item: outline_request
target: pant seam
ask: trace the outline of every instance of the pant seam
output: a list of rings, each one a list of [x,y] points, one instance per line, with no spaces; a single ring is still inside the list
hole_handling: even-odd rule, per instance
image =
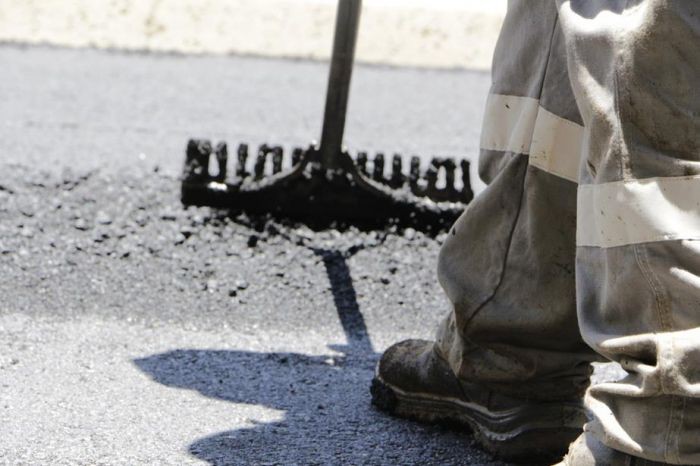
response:
[[[675,423],[674,418],[676,400],[675,396],[671,396],[669,404],[668,423],[666,434],[664,440],[664,452],[663,450],[664,461],[667,461],[669,458],[669,454],[670,444],[672,440],[671,435]]]
[[[633,246],[637,263],[651,290],[653,295],[658,318],[661,329],[665,332],[672,331],[672,326],[668,312],[668,307],[662,295],[661,288],[658,278],[652,270],[648,256],[648,252],[645,246],[641,244],[638,244]]]
[[[657,358],[656,365],[660,369],[659,380],[662,395],[666,394],[670,396],[667,429],[664,442],[664,460],[668,462],[671,458],[674,440],[676,460],[678,462],[678,449],[680,430],[683,423],[679,420],[683,418],[683,408],[678,409],[679,401],[685,406],[685,400],[673,394],[668,385],[665,364],[662,360],[665,356],[666,348],[659,348],[660,343],[657,338],[656,345]],[[651,289],[654,298],[657,317],[662,331],[667,332],[672,332],[672,325],[667,302],[663,295],[662,287],[656,275],[650,265],[647,248],[643,245],[634,245],[633,248],[637,264]],[[673,335],[669,335],[668,344],[674,346]]]
[[[617,154],[618,176],[620,180],[624,179],[624,158],[620,155],[624,147],[625,153],[628,153],[624,132],[624,127],[622,124],[622,113],[620,103],[620,89],[621,89],[619,76],[619,72],[621,68],[624,57],[618,52],[615,56],[615,63],[613,66],[613,84],[614,94],[613,102],[617,126],[620,132],[616,135],[618,140],[617,141],[619,154]],[[630,5],[630,0],[626,0],[625,5],[625,11]]]
[[[615,66],[613,76],[614,95],[613,102],[616,116],[619,122],[621,122],[621,114],[619,102],[620,101],[618,72],[619,66]],[[618,179],[624,179],[624,170],[623,157],[619,153],[617,158],[619,174],[618,175]],[[624,134],[622,134],[623,131],[621,123],[618,126],[620,133],[617,137],[618,141],[617,143],[621,146],[625,146]],[[622,152],[622,147],[618,147],[618,151]]]
[[[682,429],[684,419],[684,415],[687,405],[687,399],[684,397],[679,397],[682,404],[681,408],[678,412],[677,421],[675,440],[675,460],[677,463],[681,463],[680,448],[680,436]]]

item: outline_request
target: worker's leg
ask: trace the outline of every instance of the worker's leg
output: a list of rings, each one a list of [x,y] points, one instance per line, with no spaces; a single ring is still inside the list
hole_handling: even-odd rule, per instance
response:
[[[479,174],[490,185],[470,205],[449,234],[439,255],[439,278],[452,306],[438,333],[438,342],[404,341],[389,348],[381,358],[373,386],[374,403],[396,414],[426,420],[445,418],[469,423],[476,430],[476,439],[487,448],[503,456],[534,460],[536,454],[549,459],[565,452],[569,442],[579,435],[585,417],[581,400],[589,380],[591,360],[597,357],[580,336],[576,315],[574,266],[575,260],[576,183],[583,129],[568,77],[564,43],[554,0],[511,1],[493,62],[493,83],[484,118]]]
[[[489,187],[476,198],[456,224],[441,250],[439,261],[439,280],[453,306],[438,333],[439,350],[459,377],[517,397],[545,400],[581,397],[588,384],[592,352],[580,337],[576,316],[574,265],[575,261],[576,185],[583,127],[568,78],[564,43],[554,1],[526,1],[510,3],[493,62],[493,81],[482,127],[480,170]]]
[[[586,400],[595,417],[587,426],[594,436],[609,447],[648,459],[677,464],[700,464],[700,21],[700,1],[598,1],[584,0],[560,2],[559,14],[566,41],[571,80],[585,128],[582,144],[585,150],[578,191],[578,219],[576,268],[579,322],[584,339],[601,354],[622,364],[629,374],[623,381],[592,386]]]

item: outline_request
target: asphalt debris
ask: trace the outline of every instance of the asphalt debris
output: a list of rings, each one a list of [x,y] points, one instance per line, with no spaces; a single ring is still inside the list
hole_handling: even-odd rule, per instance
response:
[[[252,217],[204,207],[183,207],[178,200],[178,178],[149,170],[139,174],[108,175],[67,171],[60,175],[40,174],[17,165],[0,170],[0,213],[0,290],[5,310],[37,321],[80,322],[88,316],[110,326],[109,322],[187,332],[235,332],[251,339],[275,342],[275,335],[299,335],[301,339],[324,342],[345,334],[345,344],[327,344],[327,353],[319,356],[290,352],[180,350],[139,360],[135,364],[156,382],[198,390],[206,397],[272,407],[287,413],[281,421],[192,440],[188,454],[212,464],[247,464],[268,460],[278,464],[347,464],[503,464],[470,447],[468,435],[389,418],[370,407],[368,388],[379,353],[373,338],[409,337],[432,327],[447,309],[433,271],[440,241],[415,230],[363,231],[343,225],[316,231],[302,224],[270,217]],[[0,371],[19,366],[36,350],[25,349],[20,335],[7,359],[0,360]],[[102,372],[82,367],[72,369],[86,376]],[[119,380],[107,386],[119,388]]]

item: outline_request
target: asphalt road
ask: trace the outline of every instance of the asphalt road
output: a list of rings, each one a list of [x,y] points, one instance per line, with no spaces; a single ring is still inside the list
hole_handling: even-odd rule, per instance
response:
[[[2,47],[0,55],[5,70],[0,77],[0,343],[0,464],[501,464],[473,447],[468,433],[392,419],[371,408],[367,389],[378,354],[390,344],[405,337],[429,337],[448,307],[434,276],[439,240],[414,232],[312,231],[302,226],[232,217],[206,208],[183,209],[178,200],[178,180],[184,144],[191,135],[255,142],[267,140],[302,144],[318,132],[325,70],[321,64],[226,57],[159,56],[62,49]],[[352,147],[443,154],[475,154],[479,114],[489,78],[482,73],[358,68],[347,137]]]
[[[396,234],[327,231],[316,233],[302,227],[227,219],[205,208],[183,210],[177,200],[177,179],[161,174],[80,176],[71,174],[38,176],[20,168],[6,167],[0,177],[0,214],[4,218],[0,228],[0,348],[0,464],[59,464],[498,464],[471,446],[471,438],[466,434],[389,418],[370,407],[368,387],[379,352],[394,341],[412,336],[428,337],[447,307],[433,276],[438,242],[413,231]]]
[[[51,48],[24,48],[7,46],[0,48],[0,59],[4,66],[0,78],[0,132],[0,158],[47,169],[61,169],[69,164],[79,169],[121,172],[126,168],[158,165],[168,174],[179,173],[187,139],[195,136],[227,141],[232,146],[242,141],[254,146],[266,142],[288,147],[308,145],[311,140],[319,139],[327,75],[326,63],[234,57],[137,54]],[[349,107],[345,142],[349,149],[429,157],[439,155],[476,160],[481,116],[489,84],[489,74],[484,72],[426,70],[358,66],[355,72]],[[481,186],[473,166],[472,177],[477,189]]]

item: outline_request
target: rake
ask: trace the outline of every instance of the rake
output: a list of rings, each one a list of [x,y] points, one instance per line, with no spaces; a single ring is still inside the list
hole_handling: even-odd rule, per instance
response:
[[[421,158],[412,156],[407,168],[401,155],[395,154],[388,161],[381,152],[370,158],[366,152],[360,152],[353,158],[343,146],[343,138],[348,99],[362,0],[339,0],[320,145],[312,142],[308,148],[294,148],[288,157],[280,145],[264,144],[258,147],[253,161],[247,144],[240,144],[236,152],[235,169],[229,161],[228,147],[224,141],[214,145],[206,139],[192,139],[188,142],[181,191],[182,204],[218,207],[255,214],[271,214],[316,224],[327,223],[353,224],[363,227],[377,227],[393,223],[431,231],[440,231],[449,228],[473,197],[469,176],[469,161],[462,160],[458,163],[451,158],[433,158],[426,169],[421,168]]]

